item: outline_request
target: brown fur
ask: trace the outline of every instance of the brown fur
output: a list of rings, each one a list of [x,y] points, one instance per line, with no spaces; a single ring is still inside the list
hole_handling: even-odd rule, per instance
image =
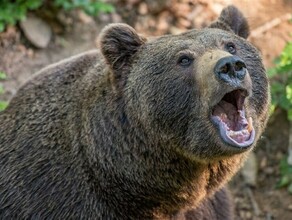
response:
[[[240,167],[246,156],[255,144],[245,150],[233,148],[221,140],[217,130],[210,121],[210,110],[228,88],[214,78],[213,70],[215,61],[226,54],[225,43],[231,41],[238,47],[237,55],[245,61],[249,74],[243,84],[252,92],[246,103],[249,116],[253,118],[257,141],[266,125],[269,100],[267,80],[260,56],[257,50],[244,39],[248,36],[248,25],[241,13],[232,6],[225,9],[218,20],[208,28],[201,30],[192,30],[184,34],[164,36],[148,41],[141,37],[129,26],[122,24],[107,25],[99,39],[101,51],[93,51],[73,57],[45,68],[20,88],[5,111],[0,114],[0,218],[80,219],[233,219],[232,203],[224,186]],[[185,53],[194,59],[192,65],[186,68],[178,65],[178,58]]]

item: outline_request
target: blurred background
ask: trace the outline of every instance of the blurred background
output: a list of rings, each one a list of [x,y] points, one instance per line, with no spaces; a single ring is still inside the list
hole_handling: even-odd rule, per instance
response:
[[[270,110],[271,116],[267,129],[258,146],[250,156],[246,164],[230,184],[235,203],[237,219],[273,219],[288,220],[292,219],[292,34],[292,0],[196,0],[110,0],[106,1],[96,0],[14,0],[0,0],[0,111],[6,107],[7,103],[20,86],[34,73],[47,65],[84,51],[96,48],[96,38],[101,30],[106,24],[116,22],[124,22],[130,24],[140,33],[146,36],[157,36],[165,34],[177,34],[193,28],[203,28],[216,19],[225,6],[232,4],[238,7],[248,19],[251,29],[249,40],[261,51],[271,84],[272,105]]]

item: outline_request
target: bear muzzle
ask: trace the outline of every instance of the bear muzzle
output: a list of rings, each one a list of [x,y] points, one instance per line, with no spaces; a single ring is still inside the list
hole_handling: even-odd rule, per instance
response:
[[[247,74],[247,69],[245,64],[243,60],[237,56],[233,55],[235,56],[229,56],[219,59],[215,66],[214,70],[214,74],[215,72],[217,78],[222,81],[235,87],[240,86]]]
[[[200,92],[202,97],[208,97],[203,100],[203,105],[207,108],[211,106],[211,115],[209,116],[212,123],[215,127],[221,140],[225,144],[243,150],[248,149],[255,141],[255,131],[252,118],[248,115],[250,111],[248,103],[248,99],[252,96],[252,81],[244,61],[239,57],[231,54],[225,51],[216,49],[207,52],[199,58],[197,65],[196,79],[197,83],[200,87]]]

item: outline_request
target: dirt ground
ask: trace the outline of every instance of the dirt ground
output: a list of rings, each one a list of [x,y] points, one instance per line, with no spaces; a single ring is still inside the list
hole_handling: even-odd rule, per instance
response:
[[[292,0],[233,0],[165,0],[157,1],[145,0],[111,0],[116,8],[116,12],[110,15],[101,15],[95,19],[85,19],[83,13],[75,12],[70,14],[70,19],[65,19],[60,24],[47,20],[54,32],[53,38],[47,48],[41,50],[34,47],[27,41],[18,27],[11,27],[4,33],[0,33],[0,71],[7,73],[8,79],[2,82],[6,91],[4,95],[0,95],[0,100],[9,100],[17,90],[31,75],[45,66],[70,56],[96,47],[95,41],[101,28],[109,22],[127,22],[146,36],[152,36],[164,34],[176,34],[192,28],[200,28],[205,26],[217,17],[223,7],[230,4],[234,4],[242,10],[248,19],[251,27],[251,35],[249,40],[257,46],[262,53],[265,65],[271,67],[275,58],[280,54],[287,41],[291,41],[292,26],[289,22],[289,15],[292,11]],[[246,185],[240,173],[234,178],[230,185],[234,198],[238,219],[263,219],[268,220],[272,219],[287,220],[292,219],[292,196],[284,189],[275,189],[279,176],[279,161],[287,152],[289,125],[284,112],[277,110],[271,119],[268,128],[255,151],[258,167],[257,185],[251,187]]]

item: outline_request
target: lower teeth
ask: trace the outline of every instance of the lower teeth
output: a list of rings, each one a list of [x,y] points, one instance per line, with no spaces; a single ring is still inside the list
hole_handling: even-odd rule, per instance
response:
[[[236,131],[231,131],[229,132],[229,136],[233,138],[234,137],[248,135],[249,133],[249,131],[245,129],[246,130]]]

